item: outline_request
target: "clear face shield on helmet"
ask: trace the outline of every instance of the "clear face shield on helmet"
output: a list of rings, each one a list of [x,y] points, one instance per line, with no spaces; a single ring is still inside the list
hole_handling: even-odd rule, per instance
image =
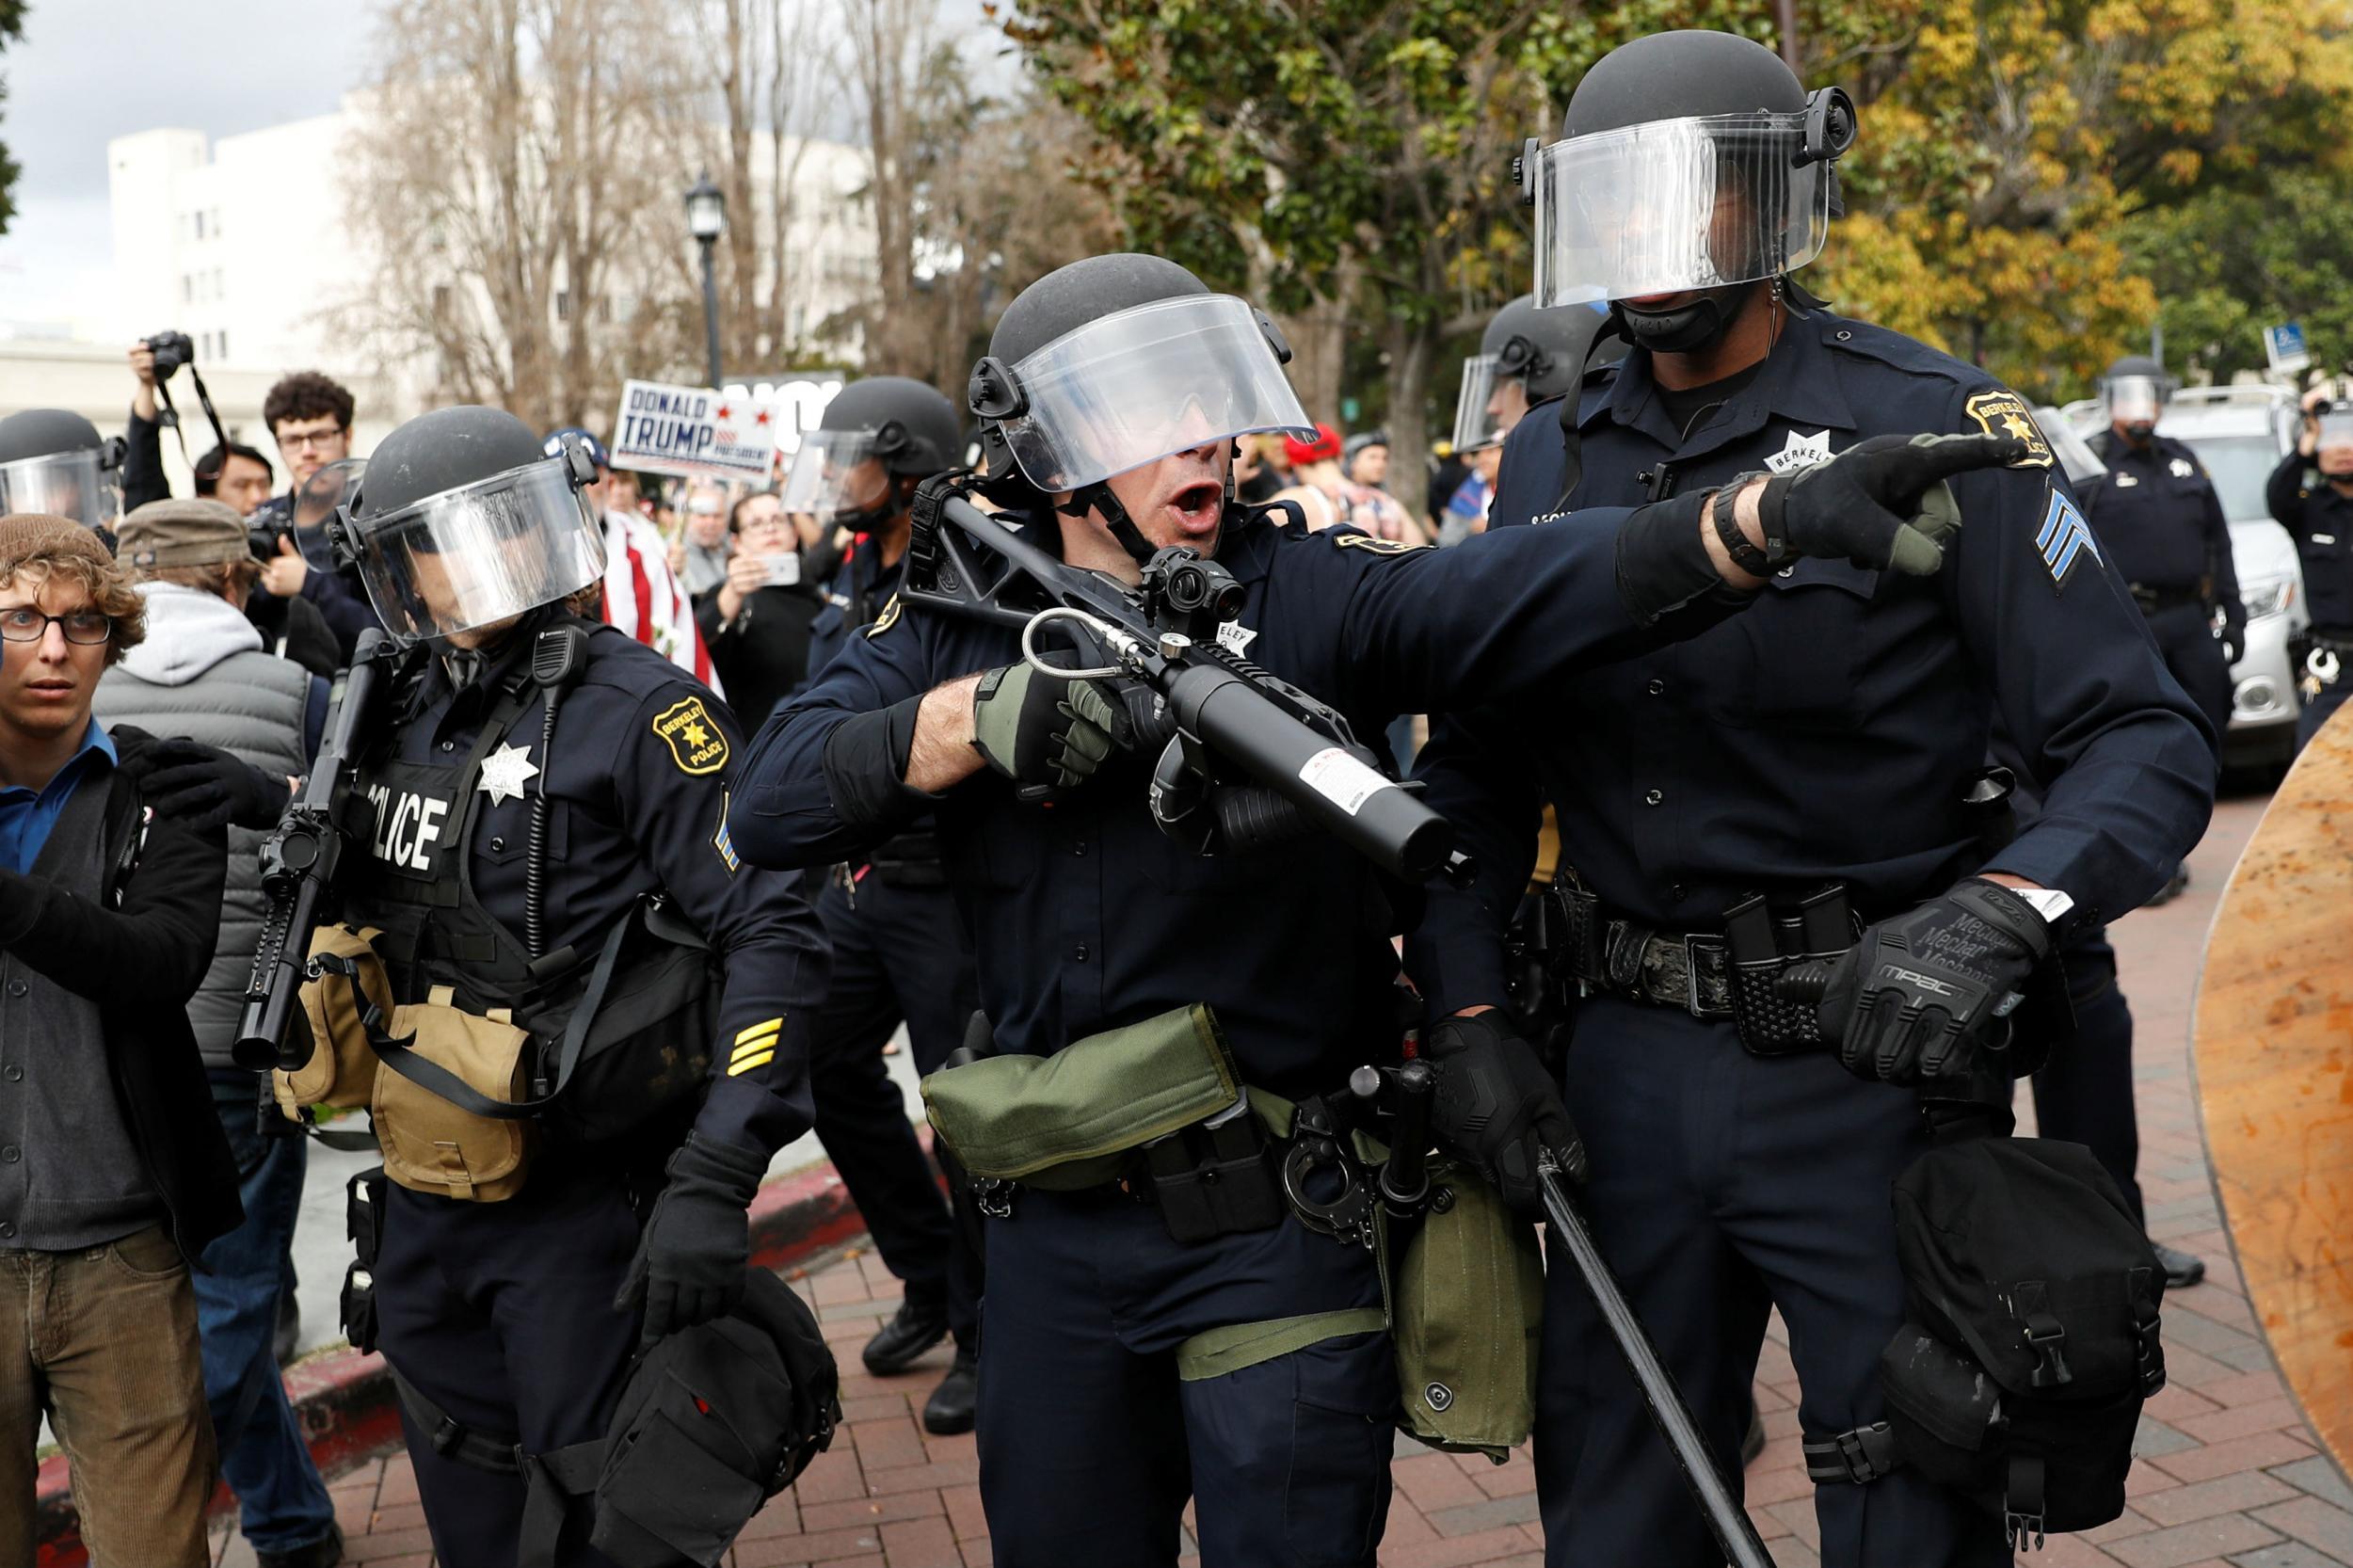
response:
[[[357,491],[365,468],[365,459],[348,458],[322,466],[297,488],[293,498],[292,515],[297,547],[312,567],[327,570],[334,565],[331,546],[326,534],[326,525]]]
[[[577,476],[560,457],[526,465],[368,520],[348,519],[342,524],[370,599],[389,632],[402,641],[451,638],[491,629],[587,587],[602,576],[604,557],[600,528]]]
[[[104,450],[81,449],[0,464],[0,514],[47,514],[75,520],[93,529],[110,528],[120,515],[120,495],[113,470]]]
[[[1091,322],[1031,353],[1012,368],[1002,412],[978,408],[995,420],[1018,467],[1030,483],[1049,493],[1074,491],[1177,453],[1259,432],[1281,432],[1310,441],[1317,434],[1287,378],[1259,315],[1246,301],[1229,296],[1188,296],[1148,302]]]
[[[793,458],[781,493],[783,510],[789,514],[807,514],[828,519],[869,512],[880,504],[890,490],[891,477],[876,451],[875,434],[866,430],[819,430],[806,436]]]
[[[1508,369],[1513,357],[1506,353],[1467,357],[1464,361],[1462,385],[1456,413],[1452,440],[1456,451],[1465,453],[1500,443],[1529,408],[1524,360]]]
[[[2128,426],[2142,425],[2153,426],[2160,416],[2167,392],[2157,377],[2141,375],[2127,375],[2108,378],[2103,392],[2111,424]]]
[[[1832,192],[1831,152],[1809,149],[1809,114],[1758,112],[1657,120],[1560,140],[1538,151],[1533,176],[1536,207],[1534,303],[1540,308],[1635,298],[1714,288],[1780,276],[1815,260],[1826,241]]]

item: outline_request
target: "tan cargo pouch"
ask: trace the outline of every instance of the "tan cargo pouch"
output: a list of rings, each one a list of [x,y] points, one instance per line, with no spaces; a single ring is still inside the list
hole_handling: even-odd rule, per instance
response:
[[[393,1012],[385,965],[373,949],[380,930],[330,924],[314,931],[309,957],[325,970],[318,978],[306,981],[299,991],[301,1019],[312,1044],[310,1057],[298,1069],[272,1071],[273,1094],[284,1116],[303,1122],[302,1110],[321,1105],[335,1109],[365,1109],[371,1104],[379,1063],[369,1042],[366,1008],[373,1005],[379,1029]]]
[[[388,1177],[407,1189],[468,1201],[494,1202],[512,1196],[523,1184],[537,1131],[529,1119],[500,1119],[474,1114],[386,1064],[376,1074],[372,1112]],[[430,1064],[486,1099],[511,1102],[523,1098],[528,1032],[513,1025],[504,1008],[481,1016],[455,1008],[451,987],[435,986],[426,1004],[405,1004],[392,1011],[389,1033],[411,1063]]]
[[[935,1072],[921,1081],[931,1125],[972,1178],[1015,1180],[1044,1191],[1073,1191],[1114,1180],[1126,1171],[1128,1152],[1230,1109],[1242,1094],[1227,1048],[1209,1010],[1198,1004],[1076,1041],[1051,1056],[1000,1055]]]
[[[1378,1251],[1388,1327],[1395,1344],[1401,1405],[1398,1426],[1416,1440],[1448,1451],[1483,1453],[1499,1464],[1532,1431],[1543,1300],[1542,1264],[1534,1227],[1513,1218],[1496,1192],[1472,1169],[1437,1155],[1427,1166],[1433,1194],[1446,1193],[1400,1237],[1385,1210],[1381,1217]],[[1187,1340],[1177,1348],[1179,1377],[1189,1380],[1222,1375],[1328,1339],[1384,1326],[1361,1308],[1217,1328]],[[1253,1087],[1252,1101],[1277,1137],[1289,1136],[1294,1107],[1280,1096]],[[1354,1139],[1356,1158],[1369,1165],[1386,1159],[1386,1148],[1360,1134]]]

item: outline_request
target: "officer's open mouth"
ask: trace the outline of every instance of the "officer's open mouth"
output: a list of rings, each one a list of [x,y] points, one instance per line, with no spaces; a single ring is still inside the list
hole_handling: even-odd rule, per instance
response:
[[[1220,485],[1207,480],[1181,488],[1167,503],[1168,508],[1175,516],[1179,527],[1188,533],[1205,533],[1216,526],[1221,516],[1223,493]]]

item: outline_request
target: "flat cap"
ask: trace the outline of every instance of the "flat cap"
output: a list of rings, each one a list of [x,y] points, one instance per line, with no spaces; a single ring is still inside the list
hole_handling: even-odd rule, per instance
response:
[[[163,499],[142,504],[119,520],[116,526],[120,559],[124,565],[141,568],[197,566],[245,559],[249,553],[247,525],[231,506],[215,499]]]

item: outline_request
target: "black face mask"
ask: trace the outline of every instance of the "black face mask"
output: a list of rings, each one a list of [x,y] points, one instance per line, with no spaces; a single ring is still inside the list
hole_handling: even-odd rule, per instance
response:
[[[1749,292],[1759,284],[1723,285],[1704,291],[1688,303],[1667,310],[1640,310],[1623,301],[1612,301],[1612,314],[1623,334],[1634,346],[1665,353],[1695,353],[1711,347],[1726,335]]]
[[[2153,424],[2146,422],[2129,422],[2121,428],[2126,440],[2135,449],[2145,449],[2150,445],[2153,435]]]
[[[871,533],[878,531],[902,510],[894,483],[882,499],[872,506],[864,509],[838,508],[830,515],[833,527],[857,533]]]

